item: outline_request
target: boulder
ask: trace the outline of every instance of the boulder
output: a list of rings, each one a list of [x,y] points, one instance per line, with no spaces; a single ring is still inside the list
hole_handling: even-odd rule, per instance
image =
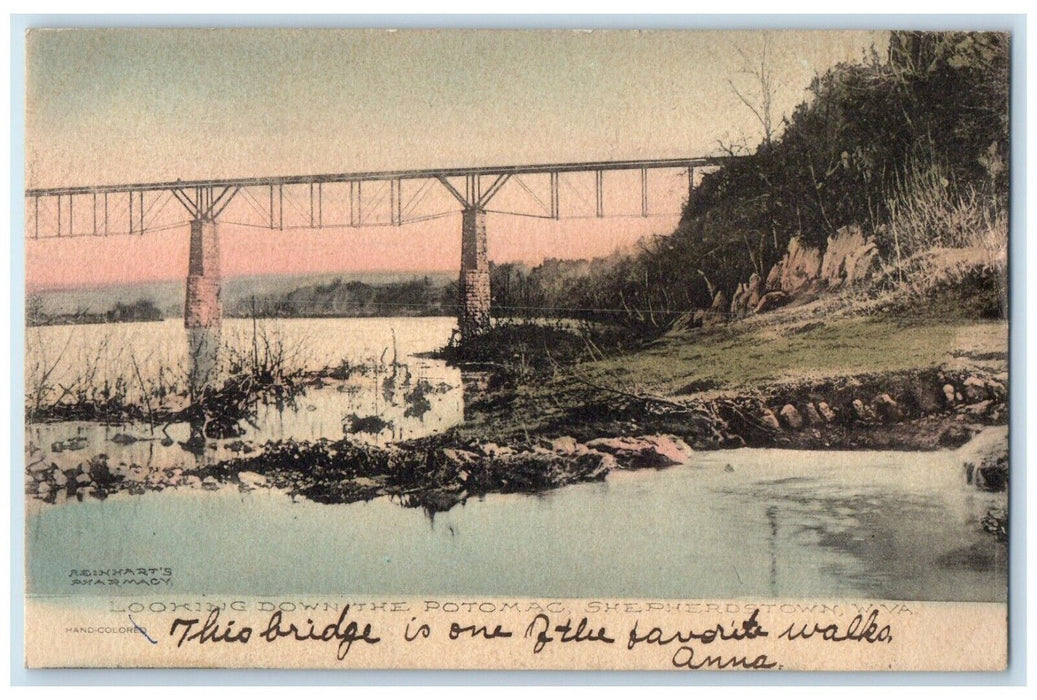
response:
[[[721,437],[719,443],[719,447],[723,449],[730,449],[741,448],[746,446],[745,440],[742,436],[725,432]]]
[[[479,449],[485,456],[490,457],[495,456],[500,449],[500,447],[497,443],[488,442],[479,445]]]
[[[782,407],[779,413],[780,416],[790,429],[797,430],[803,427],[804,421],[798,410],[791,404],[787,404]]]
[[[750,312],[754,310],[762,297],[763,293],[763,286],[761,278],[759,274],[753,273],[750,277],[747,287],[745,306],[746,312]]]
[[[82,436],[75,436],[62,441],[56,441],[51,444],[51,452],[60,453],[64,451],[77,451],[85,448],[87,444],[87,439]]]
[[[820,426],[826,423],[825,419],[821,415],[813,403],[807,402],[803,407],[802,413],[806,421],[812,426]]]
[[[980,467],[976,471],[975,483],[978,487],[993,491],[1002,491],[1006,490],[1008,483],[1008,466],[1007,456],[1003,462]]]
[[[39,479],[44,478],[46,473],[56,468],[56,465],[52,462],[47,462],[41,459],[27,466],[30,474]]]
[[[470,451],[453,448],[444,448],[443,454],[447,461],[455,466],[468,465],[479,461],[479,455]]]
[[[780,431],[781,427],[777,418],[773,412],[769,409],[764,409],[760,416],[760,422],[767,427],[774,431]]]
[[[937,444],[942,447],[953,448],[960,448],[971,440],[974,436],[975,430],[965,425],[958,423],[951,423],[942,430],[937,437]]]
[[[268,483],[266,477],[257,473],[249,471],[243,471],[238,474],[239,481],[245,485],[254,488],[265,487]]]
[[[788,294],[781,290],[768,292],[762,296],[756,306],[754,307],[753,312],[757,314],[766,312],[784,305],[790,300]]]
[[[962,448],[961,454],[964,459],[966,482],[987,490],[1000,491],[1007,488],[1009,476],[1009,463],[1007,433],[1003,428],[999,430],[985,431],[971,443]]]
[[[817,407],[819,412],[826,422],[830,423],[836,420],[837,415],[827,402],[822,401],[818,403]]]
[[[87,438],[83,436],[76,436],[66,440],[64,444],[64,449],[67,451],[75,451],[84,449],[87,446],[88,442]]]
[[[1008,515],[1006,509],[994,507],[989,509],[981,521],[984,530],[994,535],[999,542],[1003,542],[1007,541]]]
[[[987,382],[983,379],[978,377],[970,376],[963,381],[962,394],[967,402],[974,403],[988,398],[988,393]]]
[[[946,405],[953,406],[956,402],[956,393],[953,385],[948,383],[944,385],[942,389]]]
[[[793,295],[808,288],[817,279],[821,264],[821,253],[817,249],[807,245],[797,236],[790,240],[786,254],[782,262],[782,267],[780,289],[788,294]]]
[[[507,446],[502,446],[492,442],[488,443],[479,444],[479,449],[482,454],[488,457],[501,457],[513,454],[515,454],[516,450]]]
[[[563,436],[551,439],[541,439],[540,444],[553,452],[564,453],[571,453],[577,451],[578,445],[577,441],[572,436]]]
[[[605,438],[594,439],[585,444],[591,450],[613,456],[620,466],[631,469],[646,468],[656,468],[676,465],[688,462],[693,454],[692,449],[682,440],[674,436],[662,435],[656,436]]]
[[[988,392],[988,395],[997,400],[1003,400],[1007,398],[1007,392],[1006,385],[997,379],[990,378],[985,381],[986,388]]]
[[[875,416],[871,408],[865,404],[861,399],[854,399],[851,405],[858,421],[863,422],[870,422],[874,420]]]
[[[979,416],[985,415],[990,412],[991,406],[994,404],[992,400],[987,399],[987,400],[980,401],[963,407],[963,410],[970,415]]]
[[[917,408],[922,415],[927,415],[941,411],[945,405],[945,398],[939,386],[924,380],[917,379],[911,381],[908,386],[909,398],[913,400]]]
[[[621,466],[613,454],[608,453],[594,449],[584,444],[579,444],[575,453],[564,453],[565,458],[573,455],[592,454],[601,458],[601,468],[610,471],[621,468]]]
[[[903,411],[897,402],[886,392],[877,396],[872,402],[872,406],[877,416],[885,422],[895,422],[900,420],[903,416]]]

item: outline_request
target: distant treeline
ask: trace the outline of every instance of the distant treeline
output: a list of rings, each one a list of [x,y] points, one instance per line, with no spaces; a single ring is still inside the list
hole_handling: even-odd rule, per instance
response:
[[[117,303],[108,311],[101,313],[93,313],[85,311],[57,314],[48,314],[43,311],[42,299],[34,296],[28,300],[26,319],[29,326],[131,322],[163,321],[163,315],[151,299],[140,299],[129,304]]]
[[[989,32],[897,32],[892,32],[888,52],[835,66],[808,86],[810,95],[755,148],[727,146],[731,154],[746,156],[706,176],[690,195],[675,233],[642,240],[639,251],[592,262],[566,263],[553,260],[531,269],[513,265],[498,266],[493,273],[493,298],[499,309],[541,307],[549,314],[619,321],[646,335],[661,332],[686,310],[708,308],[719,290],[730,299],[736,287],[754,273],[763,276],[783,255],[792,236],[823,249],[829,236],[845,225],[856,224],[874,238],[884,259],[896,261],[932,247],[965,247],[984,227],[1007,226],[1009,131],[1009,35]]]
[[[240,299],[224,312],[230,317],[286,318],[295,317],[373,317],[396,316],[448,316],[456,314],[457,302],[457,283],[434,282],[428,277],[406,281],[375,284],[338,279],[328,282],[301,286],[287,292]]]

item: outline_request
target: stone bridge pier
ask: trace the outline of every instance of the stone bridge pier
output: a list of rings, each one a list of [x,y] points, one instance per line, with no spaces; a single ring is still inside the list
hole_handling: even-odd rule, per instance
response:
[[[219,328],[222,320],[221,285],[218,234],[216,222],[211,219],[196,219],[191,222],[190,245],[184,319],[186,329],[204,329]]]
[[[197,218],[191,221],[189,258],[184,317],[184,323],[188,333],[189,384],[192,397],[196,396],[216,379],[220,341],[220,332],[222,313],[218,234],[216,222],[210,218]]]
[[[459,300],[460,308],[458,321],[461,337],[467,339],[484,332],[490,328],[490,306],[491,302],[489,261],[487,250],[486,214],[483,209],[476,207],[467,207],[463,210],[462,219],[461,267],[459,286]]]

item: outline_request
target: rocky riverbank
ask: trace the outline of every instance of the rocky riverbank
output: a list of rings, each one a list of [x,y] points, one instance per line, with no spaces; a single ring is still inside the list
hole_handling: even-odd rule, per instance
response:
[[[103,453],[68,469],[42,459],[28,466],[26,484],[27,493],[48,502],[105,498],[120,491],[134,494],[176,488],[216,489],[226,484],[236,484],[243,490],[270,486],[320,503],[345,503],[387,495],[400,497],[407,505],[422,506],[432,511],[445,510],[471,496],[494,492],[536,492],[579,482],[602,480],[613,469],[659,468],[689,462],[693,451],[682,439],[672,436],[645,436],[637,438],[602,438],[579,444],[574,438],[541,439],[532,444],[510,446],[462,442],[454,432],[383,448],[350,441],[285,442],[262,445],[258,454],[197,469],[147,469],[138,465],[112,465]]]
[[[212,413],[228,420],[227,430],[205,431],[198,444],[179,443],[192,456],[181,461],[193,466],[153,468],[104,455],[104,445],[75,438],[29,448],[25,487],[30,497],[52,503],[168,489],[273,488],[313,501],[338,504],[389,495],[403,504],[440,512],[473,496],[496,492],[536,493],[573,483],[601,480],[612,470],[654,468],[694,462],[695,452],[748,447],[820,450],[953,450],[1008,424],[1007,326],[1001,323],[916,317],[855,306],[852,300],[827,298],[802,307],[788,307],[710,328],[679,329],[650,343],[609,345],[615,338],[598,335],[598,342],[560,326],[502,327],[482,340],[496,355],[474,366],[458,357],[464,389],[463,423],[438,434],[377,447],[358,439],[375,416],[344,416],[345,440],[260,442],[243,438],[240,428],[248,413],[210,402]],[[962,483],[989,490],[1008,488],[1007,436],[1001,434],[984,457],[962,455]],[[178,450],[169,435],[133,435],[134,428],[121,427],[107,440],[152,440],[169,450]],[[311,379],[315,385],[347,380],[364,368],[345,364]],[[991,513],[983,526],[998,537],[1006,536],[1004,514]]]
[[[1002,377],[928,370],[881,376],[862,376],[805,385],[774,387],[758,394],[676,401],[630,396],[587,395],[588,401],[548,420],[537,433],[517,436],[514,430],[497,430],[512,437],[491,441],[464,425],[436,436],[379,447],[346,439],[239,445],[240,457],[193,469],[150,469],[134,464],[114,464],[102,453],[72,466],[40,458],[27,466],[26,493],[46,502],[105,498],[120,491],[133,494],[170,489],[216,489],[232,484],[243,490],[274,488],[321,503],[344,503],[384,496],[397,497],[405,506],[420,506],[431,512],[446,510],[470,497],[490,493],[534,493],[575,483],[602,480],[613,470],[659,468],[694,462],[694,451],[748,447],[781,447],[803,449],[883,449],[924,450],[960,448],[981,432],[1006,423],[1006,386]],[[1004,491],[1008,482],[1007,438],[979,440],[981,452],[968,451],[962,462],[962,480],[979,488]],[[983,526],[999,537],[1006,536],[1006,519],[994,512]]]

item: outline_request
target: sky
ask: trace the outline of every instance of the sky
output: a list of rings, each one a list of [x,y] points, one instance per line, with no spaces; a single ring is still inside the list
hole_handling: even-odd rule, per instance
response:
[[[811,78],[840,61],[857,60],[873,46],[882,53],[886,36],[882,32],[550,31],[170,30],[37,30],[27,37],[26,187],[51,187],[185,179],[715,155],[721,143],[756,145],[763,135],[759,124],[734,91],[757,100],[759,85],[744,70],[746,57],[759,61],[765,46],[773,80],[776,119],[803,100]],[[400,227],[275,232],[234,224],[241,216],[220,222],[221,264],[225,276],[275,273],[454,270],[460,258],[460,214]],[[490,213],[488,222],[490,258],[497,262],[605,255],[646,235],[671,232],[685,192],[677,173],[655,173],[651,182],[654,216],[552,221]],[[141,236],[26,242],[27,285],[34,288],[180,278],[186,274],[187,226]],[[617,176],[606,190],[606,210],[629,212],[625,180]],[[573,215],[594,186],[574,177],[562,188]],[[536,214],[534,203],[509,184],[512,206]],[[533,191],[545,184],[529,178]]]

